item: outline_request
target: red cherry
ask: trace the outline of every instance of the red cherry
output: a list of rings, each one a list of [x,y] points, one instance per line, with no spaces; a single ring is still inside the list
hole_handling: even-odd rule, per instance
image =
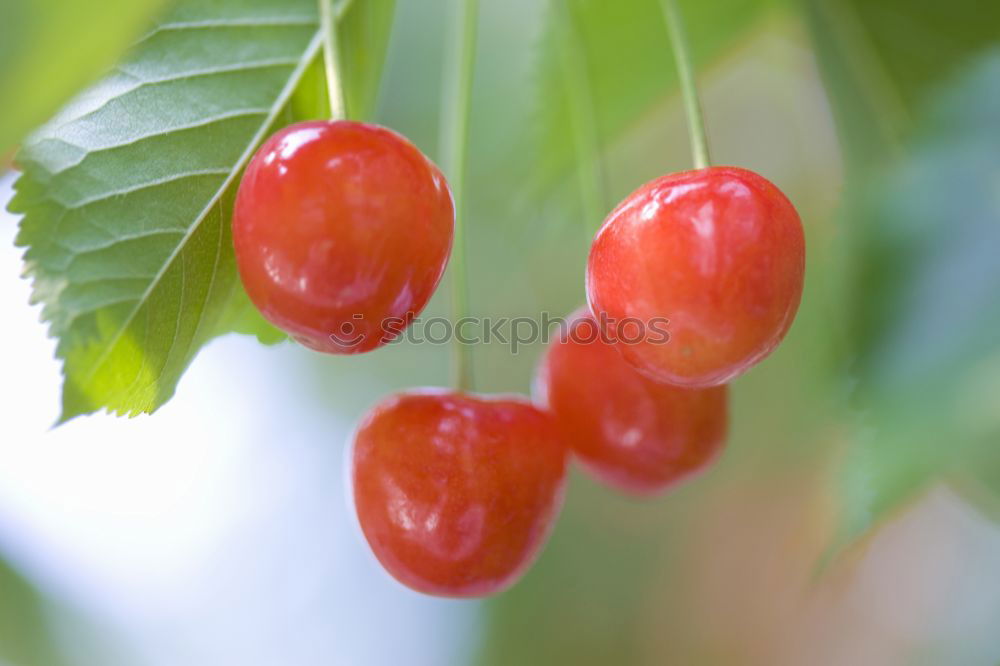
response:
[[[724,444],[727,427],[727,386],[689,389],[654,382],[639,373],[623,359],[614,346],[602,339],[599,326],[585,307],[570,316],[560,337],[551,343],[538,369],[535,386],[535,397],[553,413],[573,451],[595,476],[611,486],[636,494],[649,494],[661,491],[707,466]]]
[[[494,594],[512,584],[538,554],[562,503],[567,453],[551,415],[518,398],[487,398],[446,391],[415,391],[392,396],[374,407],[362,420],[354,440],[352,475],[354,501],[363,533],[379,561],[397,580],[418,591],[439,596],[473,597]]]
[[[285,127],[268,139],[251,160],[239,188],[233,219],[233,236],[239,272],[249,297],[269,321],[312,350],[333,353],[357,353],[371,350],[395,338],[425,306],[443,274],[453,239],[454,209],[450,191],[443,175],[415,146],[394,131],[373,125],[344,121],[310,121]]]
[[[636,317],[648,326],[656,318],[668,318],[669,343],[648,340],[618,347],[623,357],[632,365],[655,380],[690,387],[706,387],[729,382],[768,355],[778,345],[790,327],[800,301],[804,276],[804,236],[801,222],[793,206],[775,185],[751,171],[733,167],[714,167],[663,176],[637,189],[610,214],[592,243],[587,270],[587,297],[594,315],[613,323]]]

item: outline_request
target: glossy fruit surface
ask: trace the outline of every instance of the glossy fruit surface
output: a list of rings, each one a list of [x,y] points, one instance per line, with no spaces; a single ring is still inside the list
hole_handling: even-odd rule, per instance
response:
[[[251,160],[239,188],[233,218],[233,238],[240,276],[251,300],[269,321],[312,350],[334,353],[366,352],[394,338],[425,306],[443,274],[453,239],[454,211],[450,190],[442,174],[414,145],[390,129],[349,121],[310,121],[286,127],[269,138]]]
[[[619,345],[623,358],[652,379],[683,386],[702,387],[727,383],[764,358],[779,344],[792,323],[800,301],[804,277],[805,248],[802,224],[792,204],[772,183],[751,171],[733,167],[714,167],[663,176],[643,186],[623,201],[609,216],[593,241],[587,268],[587,294],[593,314],[613,322],[633,317],[645,322],[661,317],[668,319],[669,342]]]
[[[538,368],[535,385],[535,398],[552,412],[562,429],[567,442],[586,468],[605,483],[630,493],[647,494],[658,492],[702,469],[717,455],[724,443],[727,429],[727,386],[691,389],[658,383],[642,375],[626,362],[612,344],[602,340],[597,323],[585,307],[570,316],[560,337],[552,341]]]
[[[472,597],[493,594],[511,584],[538,554],[562,503],[567,452],[551,416],[521,398],[487,398],[447,391],[421,391],[393,395],[373,408],[363,419],[354,438],[352,466],[353,495],[361,528],[376,557],[397,580],[418,591],[439,596]]]

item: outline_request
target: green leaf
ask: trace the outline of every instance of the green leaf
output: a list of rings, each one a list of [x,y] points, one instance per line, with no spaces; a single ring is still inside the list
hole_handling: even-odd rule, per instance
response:
[[[104,408],[119,415],[152,412],[170,398],[180,377],[200,347],[212,337],[231,330],[256,334],[263,341],[281,337],[252,310],[236,275],[230,233],[230,213],[241,173],[258,144],[279,126],[324,114],[323,78],[318,56],[321,43],[314,0],[189,0],[178,5],[109,76],[83,94],[26,142],[17,160],[23,169],[10,210],[25,213],[17,242],[25,251],[26,272],[34,279],[34,300],[44,303],[43,316],[58,339],[57,355],[64,360],[63,420]],[[372,53],[356,60],[367,64],[365,73],[353,72],[353,50],[343,57],[356,101],[375,88]]]
[[[983,513],[1000,524],[1000,456],[996,451],[997,443],[1000,439],[1000,427],[994,422],[993,447],[984,447],[979,456],[968,459],[956,475],[953,486],[969,501],[979,508]],[[994,414],[1000,414],[1000,406],[994,404]],[[993,395],[1000,395],[999,391]]]
[[[575,44],[588,83],[592,107],[585,113],[592,113],[598,142],[607,146],[653,104],[677,90],[677,78],[659,0],[635,0],[628,2],[609,2],[605,0],[556,0],[550,4],[539,59],[536,125],[539,162],[533,176],[540,188],[547,188],[571,169],[578,156],[574,142],[572,118],[581,111],[568,84],[573,80],[566,70],[565,35],[567,14],[574,24]],[[727,2],[706,2],[689,0],[681,3],[695,64],[702,68],[717,58],[774,3],[768,0],[734,0]],[[567,2],[566,12],[559,5]]]
[[[968,460],[1000,455],[1000,424],[995,396],[1000,385],[1000,362],[993,360],[1000,348],[1000,268],[995,249],[1000,246],[1000,49],[984,55],[921,110],[904,158],[871,183],[862,204],[855,208],[867,230],[864,313],[866,335],[858,358],[859,400],[864,407],[869,431],[849,453],[844,468],[847,535],[854,536],[930,482],[956,470]]]
[[[993,351],[990,355],[975,365],[961,396],[963,425],[968,437],[975,443],[968,447],[969,454],[961,460],[952,485],[968,499],[973,502],[987,515],[1000,523],[1000,351]]]
[[[53,647],[54,638],[46,624],[45,598],[0,556],[0,664],[15,664],[19,666],[54,666],[65,662]]]
[[[345,62],[350,62],[350,66],[343,74],[343,83],[347,114],[349,118],[366,119],[374,114],[382,71],[388,46],[395,9],[395,0],[342,0],[338,23],[339,47]]]
[[[997,39],[994,27],[1000,19],[1000,5],[963,0],[952,3],[904,0],[802,0],[842,140],[847,164],[840,255],[851,278],[847,326],[854,362],[850,379],[862,418],[861,432],[847,451],[841,474],[843,518],[839,547],[867,531],[876,522],[936,479],[948,478],[990,451],[999,437],[985,435],[970,407],[982,362],[996,345],[1000,321],[997,309],[998,272],[989,248],[997,244],[996,186],[998,119],[995,56],[984,56],[975,69],[967,69]]]
[[[0,118],[0,156],[30,130],[41,123],[72,95],[107,69],[148,26],[166,4],[166,0],[104,0],[96,3],[89,0],[61,0],[57,2],[33,0],[0,0],[0,99],[6,100],[4,111]]]
[[[902,142],[913,128],[914,113],[929,91],[953,74],[958,67],[997,39],[995,27],[1000,19],[1000,5],[972,0],[957,0],[945,3],[931,0],[800,0],[807,20],[852,172],[860,181],[872,163],[881,164],[894,157]]]

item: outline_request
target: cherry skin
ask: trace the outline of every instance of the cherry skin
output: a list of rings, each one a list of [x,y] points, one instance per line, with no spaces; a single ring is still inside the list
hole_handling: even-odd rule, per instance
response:
[[[536,557],[561,507],[568,455],[552,417],[523,398],[485,398],[457,392],[424,390],[393,395],[374,407],[361,421],[353,442],[352,463],[353,498],[361,528],[377,559],[396,579],[415,590],[432,595],[454,597],[478,597],[496,593],[512,584]]]
[[[666,344],[645,342],[618,346],[623,358],[654,380],[690,387],[706,387],[727,383],[767,356],[781,342],[792,323],[800,301],[804,277],[805,253],[803,228],[795,208],[776,186],[754,172],[734,167],[713,167],[663,176],[642,186],[628,197],[609,215],[593,241],[587,267],[587,295],[592,310],[602,321],[619,322],[633,317],[647,324],[658,318],[667,318],[670,341]]]
[[[624,360],[613,344],[603,339],[598,324],[585,307],[570,315],[560,337],[552,341],[538,367],[534,389],[535,399],[551,411],[557,420],[572,451],[595,477],[613,487],[631,494],[648,495],[660,492],[707,467],[724,445],[727,428],[727,386],[688,389],[655,382],[642,375]]]
[[[328,353],[355,353],[369,351],[395,338],[426,305],[442,276],[453,241],[454,209],[450,190],[440,171],[411,143],[395,132],[375,125],[345,121],[311,121],[290,125],[271,136],[251,159],[237,193],[232,226],[238,270],[249,297],[266,319],[309,348]]]

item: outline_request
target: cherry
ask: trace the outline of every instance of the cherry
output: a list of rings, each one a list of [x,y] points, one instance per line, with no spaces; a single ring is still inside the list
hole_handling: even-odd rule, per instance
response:
[[[647,341],[618,347],[623,357],[636,368],[655,380],[690,387],[705,387],[727,383],[767,356],[779,344],[791,325],[801,297],[804,275],[804,235],[798,213],[778,188],[760,175],[737,167],[712,167],[666,175],[647,183],[630,195],[609,215],[593,241],[587,268],[587,297],[594,315],[613,324],[633,317],[647,324],[658,317],[668,319],[669,343]]]
[[[266,319],[309,348],[328,353],[366,352],[394,339],[425,306],[442,276],[453,240],[454,210],[450,191],[443,175],[414,145],[398,134],[380,126],[348,121],[312,121],[290,125],[271,136],[251,159],[238,191],[232,225],[237,264],[248,295]]]
[[[360,526],[377,559],[397,580],[418,591],[438,596],[473,597],[494,594],[513,583],[537,555],[561,506],[565,477],[567,452],[552,417],[524,399],[479,397],[458,392],[426,390],[393,395],[373,408],[363,419],[354,438],[352,470],[353,494]]]
[[[553,413],[574,453],[594,476],[608,484],[624,491],[637,494],[651,494],[661,491],[707,466],[723,446],[727,428],[727,386],[689,389],[654,382],[638,372],[622,358],[614,345],[602,339],[598,324],[585,307],[571,314],[559,338],[550,344],[537,370],[535,385],[535,399]]]

